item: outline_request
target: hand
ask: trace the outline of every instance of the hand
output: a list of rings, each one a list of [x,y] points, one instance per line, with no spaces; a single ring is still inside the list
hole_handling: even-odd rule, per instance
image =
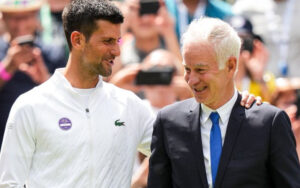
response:
[[[253,94],[249,94],[249,92],[248,91],[244,91],[240,94],[242,95],[242,99],[240,103],[241,106],[245,106],[246,108],[250,108],[251,104],[252,105],[255,101],[257,105],[258,105],[262,104],[262,100],[260,96],[255,97]]]
[[[147,186],[147,182],[149,170],[149,158],[145,158],[142,163],[138,170],[137,171],[133,176],[131,186],[131,188],[136,188],[143,187]]]
[[[33,61],[34,57],[32,53],[32,47],[25,45],[26,46],[21,46],[16,43],[16,41],[12,41],[10,46],[7,52],[6,56],[3,60],[3,64],[7,71],[8,72],[12,74],[13,74],[18,70],[20,65],[24,63],[28,63]]]
[[[292,126],[292,129],[295,136],[297,140],[300,140],[300,136],[299,138],[300,134],[300,119],[299,118],[295,119],[295,120],[291,122]],[[297,145],[300,144],[300,143],[297,143]]]
[[[176,33],[175,32],[174,27],[174,20],[168,11],[165,4],[161,0],[160,4],[160,8],[159,8],[157,16],[155,20],[155,23],[160,34],[165,37],[169,37],[167,36],[172,32]]]
[[[50,75],[46,66],[43,60],[41,55],[41,51],[39,48],[35,47],[32,51],[33,59],[32,61],[28,63],[24,63],[20,64],[19,69],[21,71],[25,73],[29,76],[30,76],[33,81],[38,84],[40,84],[47,80],[50,76]]]
[[[139,0],[125,0],[123,5],[124,5],[122,9],[120,10],[124,11],[121,13],[124,13],[124,21],[127,28],[129,28],[131,23],[137,19],[138,16],[139,18],[139,10],[140,6],[139,4]]]
[[[253,80],[259,82],[263,82],[263,76],[266,64],[267,64],[268,58],[268,52],[266,48],[262,42],[256,39],[253,42],[253,52],[249,60],[250,61],[245,62],[245,65],[251,76]]]
[[[141,68],[140,69],[140,65],[128,65],[128,66],[115,73],[113,77],[110,79],[110,83],[112,83],[117,86],[122,88],[130,90],[134,92],[138,92],[140,89],[139,87],[134,84],[134,81],[138,72]]]
[[[137,14],[139,7],[138,1],[136,0],[128,0],[124,1],[113,1],[113,2],[121,11],[124,17],[124,21],[121,25],[121,33],[123,37],[128,31],[130,27],[130,23],[132,22],[132,18],[137,16],[139,14]]]

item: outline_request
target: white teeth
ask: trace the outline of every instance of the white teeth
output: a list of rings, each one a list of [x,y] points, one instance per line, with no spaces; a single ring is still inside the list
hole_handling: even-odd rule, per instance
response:
[[[197,92],[200,92],[204,90],[206,87],[201,87],[203,88],[195,89],[197,88],[193,89]]]

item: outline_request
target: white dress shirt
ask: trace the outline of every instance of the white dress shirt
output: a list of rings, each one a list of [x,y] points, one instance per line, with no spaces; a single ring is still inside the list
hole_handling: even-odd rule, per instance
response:
[[[200,119],[201,125],[201,130],[202,144],[203,150],[204,160],[206,171],[207,179],[209,187],[210,188],[212,188],[212,179],[211,169],[210,148],[210,133],[212,125],[212,123],[209,117],[211,113],[212,112],[217,111],[220,117],[219,122],[222,138],[222,145],[223,145],[227,128],[229,120],[230,115],[233,107],[237,99],[238,95],[238,93],[236,89],[234,93],[234,94],[230,100],[222,106],[219,108],[215,110],[210,109],[210,108],[203,104],[201,104],[201,109],[202,111]]]

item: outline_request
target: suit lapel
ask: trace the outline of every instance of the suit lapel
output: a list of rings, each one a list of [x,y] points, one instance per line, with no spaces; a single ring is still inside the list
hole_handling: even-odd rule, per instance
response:
[[[195,154],[195,161],[197,161],[197,164],[203,187],[208,187],[206,172],[204,161],[202,145],[201,133],[200,124],[200,118],[201,110],[200,105],[198,102],[194,101],[194,102],[191,106],[188,116],[189,123],[191,130],[192,147]]]
[[[220,161],[217,174],[215,185],[215,187],[220,187],[223,178],[229,161],[231,157],[234,146],[236,142],[239,131],[243,121],[245,112],[244,111],[244,107],[240,106],[241,97],[242,96],[238,95],[238,98],[232,110],[229,120],[225,138]]]

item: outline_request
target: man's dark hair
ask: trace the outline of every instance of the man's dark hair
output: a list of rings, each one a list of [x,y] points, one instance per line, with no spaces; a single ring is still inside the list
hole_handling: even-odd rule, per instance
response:
[[[97,30],[96,20],[105,20],[110,22],[114,24],[118,24],[123,23],[124,17],[120,11],[117,7],[107,0],[72,0],[70,4],[65,7],[62,14],[63,24],[66,37],[70,50],[72,50],[72,46],[70,38],[72,32],[77,31],[82,32],[88,41],[93,31]]]

